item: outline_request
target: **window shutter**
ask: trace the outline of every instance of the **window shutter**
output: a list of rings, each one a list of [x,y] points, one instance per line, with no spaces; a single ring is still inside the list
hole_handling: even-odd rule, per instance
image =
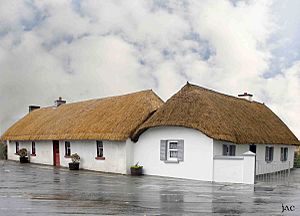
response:
[[[228,155],[233,156],[235,156],[236,148],[236,146],[234,145],[230,145],[230,154]]]
[[[281,148],[280,160],[283,161],[284,159],[284,148]]]
[[[178,161],[184,161],[184,140],[178,140],[178,147],[177,145],[178,149]]]
[[[167,151],[166,150],[167,140],[161,140],[160,143],[160,159],[161,161],[165,161],[166,159],[166,155]]]
[[[227,145],[223,144],[223,156],[227,156],[228,154],[228,149]]]

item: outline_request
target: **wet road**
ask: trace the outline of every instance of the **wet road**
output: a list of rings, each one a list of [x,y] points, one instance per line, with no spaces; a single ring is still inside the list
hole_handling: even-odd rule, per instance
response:
[[[300,215],[300,169],[292,170],[290,186],[278,184],[279,185],[259,184],[255,186],[235,184],[214,184],[206,182],[149,176],[135,177],[86,171],[70,171],[66,169],[59,169],[54,167],[29,164],[22,165],[15,162],[0,161],[0,215],[98,215],[282,215],[282,205],[295,206],[295,211],[285,211],[283,215]]]

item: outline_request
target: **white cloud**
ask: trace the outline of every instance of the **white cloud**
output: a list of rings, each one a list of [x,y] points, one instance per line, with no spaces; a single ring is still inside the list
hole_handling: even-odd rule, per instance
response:
[[[257,100],[266,102],[281,116],[299,137],[300,130],[297,126],[298,117],[296,108],[299,104],[299,63],[295,62],[290,68],[282,67],[280,73],[268,78],[263,76],[273,68],[274,47],[283,46],[282,40],[289,40],[288,36],[279,36],[283,39],[271,40],[281,28],[277,4],[282,4],[278,1],[251,0],[231,2],[226,0],[155,1],[98,1],[94,0],[76,1],[67,0],[61,1],[22,1],[7,1],[0,6],[0,63],[1,67],[0,92],[0,132],[25,113],[29,104],[51,105],[55,97],[62,96],[69,101],[73,101],[124,93],[152,87],[162,98],[167,99],[188,81],[234,95],[247,90],[255,94]]]

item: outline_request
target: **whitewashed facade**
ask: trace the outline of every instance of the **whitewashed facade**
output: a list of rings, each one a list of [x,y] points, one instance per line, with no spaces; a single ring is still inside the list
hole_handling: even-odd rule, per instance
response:
[[[96,141],[83,140],[73,141],[67,140],[70,142],[70,146],[71,154],[76,153],[80,155],[80,168],[90,170],[115,173],[126,174],[130,174],[130,167],[132,164],[132,157],[131,153],[132,143],[129,139],[123,142],[119,141],[103,141],[103,157],[98,159],[97,154],[97,150]],[[52,165],[54,165],[53,145],[53,141],[36,141],[35,144],[36,151],[35,155],[32,155],[32,141],[18,141],[19,145],[19,149],[26,148],[30,155],[30,162],[34,163]],[[66,156],[65,147],[65,141],[59,141],[59,165],[63,167],[68,167],[68,163],[71,162],[71,158],[68,156]],[[7,142],[8,148],[8,160],[19,160],[19,157],[16,153],[16,141]]]
[[[256,175],[260,174],[271,173],[276,171],[283,170],[290,168],[293,168],[294,162],[294,156],[295,148],[297,148],[293,145],[275,144],[255,144],[256,148]],[[250,150],[250,145],[248,144],[235,144],[230,142],[215,140],[213,141],[214,145],[214,156],[222,155],[223,153],[223,144],[231,145],[235,145],[236,146],[236,150],[235,155],[238,156],[242,156],[245,152]],[[266,147],[272,147],[274,148],[273,152],[273,156],[272,160],[268,161],[266,161]],[[282,158],[281,151],[282,148],[287,148],[288,150],[287,157],[285,160]]]
[[[241,183],[254,184],[255,155],[247,150],[240,156],[236,156],[230,157],[226,156],[222,156],[222,152],[218,153],[214,148],[215,147],[213,139],[198,131],[199,130],[181,127],[172,127],[159,127],[151,128],[144,132],[139,138],[138,142],[134,144],[133,153],[135,162],[138,162],[144,166],[144,173],[150,175],[155,175],[191,179],[208,181],[223,182]],[[173,161],[168,158],[162,161],[161,154],[165,154],[165,151],[161,149],[162,142],[164,140],[183,141],[183,159],[179,159],[180,155],[178,153],[178,160]]]
[[[294,153],[295,147],[291,145],[274,145],[256,144],[256,165],[255,162],[255,154],[249,153],[250,145],[244,144],[236,144],[224,141],[215,140],[209,137],[197,130],[189,128],[172,126],[162,126],[148,129],[140,135],[139,139],[135,144],[129,139],[126,141],[103,141],[103,157],[97,157],[97,149],[96,140],[59,140],[59,165],[63,167],[68,167],[68,163],[72,161],[69,156],[66,156],[66,141],[70,143],[70,153],[77,153],[81,156],[80,164],[80,168],[85,169],[106,172],[125,174],[130,174],[130,168],[133,164],[138,163],[144,167],[144,174],[180,178],[209,181],[254,184],[255,167],[256,169],[256,174],[268,173],[293,167]],[[30,162],[50,165],[54,165],[53,141],[35,141],[35,155],[30,155]],[[16,153],[16,142],[12,141],[8,142],[8,159],[13,160],[19,160],[19,156]],[[265,162],[265,156],[266,146],[274,147],[273,157],[271,161]],[[32,153],[32,141],[19,141],[19,149],[25,148]],[[233,156],[228,155],[224,156],[223,145],[235,146]],[[285,161],[281,161],[281,148],[288,148],[288,155]],[[177,149],[167,149],[170,147],[168,142],[177,142]],[[169,158],[170,151],[175,151],[177,159]]]
[[[155,175],[199,180],[212,181],[213,165],[213,143],[212,139],[194,129],[191,129],[179,127],[158,127],[154,128],[151,128],[144,132],[139,138],[138,142],[134,144],[133,152],[134,158],[134,162],[138,162],[144,166],[144,173],[150,175]],[[172,161],[162,161],[160,158],[160,144],[161,140],[184,140],[184,157],[183,161],[176,162]]]

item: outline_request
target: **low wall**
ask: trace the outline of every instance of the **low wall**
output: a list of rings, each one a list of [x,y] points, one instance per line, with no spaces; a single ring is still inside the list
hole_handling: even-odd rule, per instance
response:
[[[235,183],[254,184],[255,174],[254,172],[255,168],[255,154],[251,152],[247,152],[240,156],[214,156],[213,180],[215,182],[226,182]]]

